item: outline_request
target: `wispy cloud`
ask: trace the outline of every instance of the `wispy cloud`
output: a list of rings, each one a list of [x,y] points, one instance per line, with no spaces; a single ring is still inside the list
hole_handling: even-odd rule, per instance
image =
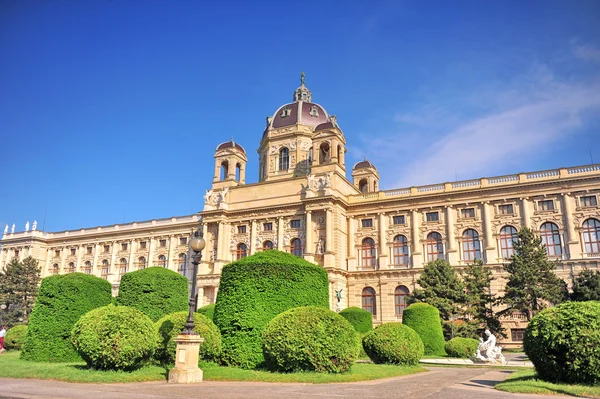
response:
[[[592,46],[586,45],[574,45],[574,52],[575,56],[583,60],[587,60],[591,61],[600,62],[600,49]]]

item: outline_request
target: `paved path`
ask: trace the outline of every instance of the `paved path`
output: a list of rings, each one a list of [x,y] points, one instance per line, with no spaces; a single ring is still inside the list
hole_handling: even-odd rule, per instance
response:
[[[545,396],[535,395],[511,394],[493,390],[494,384],[505,379],[511,371],[497,369],[471,368],[432,367],[426,372],[413,375],[365,382],[326,384],[272,383],[250,382],[206,382],[190,385],[176,385],[159,382],[116,384],[81,384],[39,380],[15,379],[0,378],[0,398],[89,399],[100,399],[117,398],[121,399],[188,398],[214,399],[219,398],[235,399],[248,398],[266,399],[283,398],[287,399],[304,398],[340,398],[385,399],[389,398],[474,399],[541,398]],[[568,397],[552,395],[553,399]]]

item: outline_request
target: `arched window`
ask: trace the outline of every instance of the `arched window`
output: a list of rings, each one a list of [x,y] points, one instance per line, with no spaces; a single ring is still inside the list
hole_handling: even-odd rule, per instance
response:
[[[359,182],[359,191],[362,193],[368,193],[369,189],[368,183],[367,179],[361,179]]]
[[[554,223],[550,222],[546,222],[540,226],[540,235],[542,239],[542,243],[546,245],[548,256],[553,257],[560,257],[562,254],[562,249],[560,235],[558,226]]]
[[[409,289],[402,285],[396,287],[394,294],[395,302],[395,316],[402,316],[404,310],[407,306],[407,297],[409,293]]]
[[[478,232],[473,229],[468,229],[463,232],[462,238],[463,258],[464,261],[472,261],[476,260],[481,259],[481,249]]]
[[[284,147],[280,149],[279,156],[279,170],[281,171],[285,171],[289,169],[289,152],[288,148]]]
[[[51,271],[51,274],[55,275],[59,274],[60,268],[59,270],[59,266],[58,264],[54,264]]]
[[[71,261],[68,265],[67,269],[67,273],[74,273],[75,271],[75,264],[72,262]]]
[[[591,218],[586,220],[583,224],[582,229],[584,248],[585,254],[600,254],[600,221],[593,218]]]
[[[442,237],[440,233],[436,232],[432,232],[427,235],[426,246],[427,244],[427,257],[428,263],[439,259],[444,259],[444,251]]]
[[[238,260],[246,257],[247,255],[247,248],[246,244],[242,243],[239,243],[236,248],[236,260]]]
[[[513,245],[513,241],[517,241],[518,233],[516,228],[512,226],[504,226],[500,232],[500,240],[501,256],[506,259],[510,258],[514,253]]]
[[[300,239],[296,238],[295,238],[291,240],[290,246],[291,254],[296,255],[294,256],[302,257],[303,255],[302,243]]]
[[[227,179],[228,173],[229,165],[228,161],[224,160],[225,161],[222,161],[220,169],[220,180],[222,181]]]
[[[274,245],[272,241],[268,240],[263,243],[263,250],[269,250],[273,249]]]
[[[90,261],[86,261],[84,267],[84,273],[90,275],[92,274],[92,265]]]
[[[374,316],[377,314],[376,298],[376,294],[375,290],[371,287],[365,287],[362,291],[362,309],[368,311]]]
[[[146,258],[144,257],[140,257],[138,260],[138,267],[141,271],[141,269],[145,269],[147,266],[146,262]]]
[[[343,151],[341,146],[339,144],[337,147],[337,156],[338,164],[341,165],[342,165],[343,161]]]
[[[398,235],[394,237],[393,246],[393,265],[409,265],[408,239],[403,235]]]
[[[241,171],[241,166],[238,162],[236,165],[235,178],[235,180],[239,182],[240,181]]]
[[[186,276],[187,270],[187,254],[184,253],[180,253],[178,257],[178,272],[183,275]]]
[[[108,260],[103,260],[102,263],[101,273],[101,277],[105,279],[108,279],[109,270],[110,266],[109,265]]]
[[[361,266],[364,268],[374,268],[376,265],[376,253],[375,242],[372,238],[366,237],[368,238],[363,239],[361,247]]]
[[[125,258],[121,258],[119,264],[119,280],[120,280],[122,276],[128,272],[128,266],[127,261]]]
[[[167,268],[167,260],[165,256],[164,255],[160,255],[158,258],[159,266],[164,267],[162,268]]]
[[[330,159],[330,147],[329,143],[325,142],[324,142],[320,145],[319,154],[319,164],[329,163]]]

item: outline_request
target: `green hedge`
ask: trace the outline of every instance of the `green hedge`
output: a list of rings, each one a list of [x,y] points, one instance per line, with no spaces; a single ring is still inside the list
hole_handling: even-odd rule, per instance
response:
[[[82,315],[94,309],[111,303],[111,284],[105,280],[89,275],[81,273],[72,273],[65,275],[57,275],[46,277],[42,281],[36,303],[30,317],[27,333],[21,354],[22,359],[35,361],[64,362],[79,361],[81,359],[71,342],[70,336],[72,328]]]
[[[169,364],[174,363],[176,348],[176,344],[173,339],[183,331],[188,316],[188,312],[177,312],[166,316],[156,322],[155,326],[158,336],[158,343],[155,357],[161,364]],[[194,331],[201,336],[204,340],[200,346],[199,360],[218,361],[221,349],[221,336],[219,331],[215,324],[207,317],[198,313],[194,313]]]
[[[458,358],[469,358],[475,355],[479,345],[479,341],[472,338],[468,338],[456,337],[446,342],[445,346],[445,350],[448,356]]]
[[[363,334],[373,330],[372,314],[366,310],[356,307],[350,307],[342,310],[339,314],[347,320],[352,324],[356,331]]]
[[[157,335],[154,324],[149,317],[135,308],[123,306],[116,306],[111,304],[91,311],[81,317],[72,330],[72,342],[79,353],[89,367],[102,370],[133,370],[147,363],[153,355],[157,341]]]
[[[552,382],[561,382],[575,384],[600,385],[600,302],[596,301],[586,302],[568,302],[544,310],[532,318],[526,330],[523,344],[525,352],[534,365],[538,375],[541,379]]]
[[[424,303],[416,303],[407,307],[403,313],[402,322],[413,329],[421,338],[424,345],[425,355],[445,355],[444,347],[445,343],[438,309],[431,305]]]
[[[7,350],[21,350],[23,345],[27,330],[28,329],[26,325],[16,325],[11,328],[6,332],[4,345]]]
[[[275,250],[271,250],[258,253],[227,265],[222,270],[219,289],[215,306],[214,321],[221,331],[223,342],[222,363],[247,368],[254,368],[264,361],[262,350],[261,333],[270,320],[283,311],[300,306],[317,306],[329,309],[328,279],[327,273],[323,268],[290,254]]]
[[[205,315],[207,317],[212,320],[214,319],[214,314],[215,304],[209,304],[198,309],[197,312],[198,313]]]
[[[418,334],[411,328],[400,323],[396,323],[392,322],[383,324],[377,327],[363,337],[363,346],[365,351],[369,357],[374,363],[378,363],[406,365],[417,365],[424,354],[424,346],[422,341]]]
[[[125,274],[121,279],[118,296],[116,303],[120,306],[130,306],[135,308],[146,314],[154,321],[155,321],[168,314],[189,309],[188,284],[188,279],[184,276],[177,273],[171,270],[160,267],[150,267],[150,268],[139,270]]]
[[[291,309],[278,315],[268,323],[262,335],[265,364],[269,370],[285,372],[308,371],[335,373],[349,371],[357,356],[359,340],[357,333],[348,321],[335,312],[321,307],[308,306]]]

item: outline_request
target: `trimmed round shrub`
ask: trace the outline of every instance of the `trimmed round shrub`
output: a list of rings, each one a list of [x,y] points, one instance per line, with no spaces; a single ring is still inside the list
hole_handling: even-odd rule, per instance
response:
[[[400,323],[393,322],[382,324],[364,336],[362,341],[365,352],[374,363],[381,364],[415,365],[418,364],[424,353],[424,346],[422,341],[418,334],[411,328]]]
[[[112,288],[109,282],[100,278],[81,273],[72,273],[65,275],[57,275],[46,277],[42,281],[34,308],[30,316],[27,332],[21,353],[21,359],[46,362],[66,362],[81,361],[80,357],[72,344],[70,336],[72,328],[82,315],[96,308],[110,304],[112,299],[111,292]]]
[[[339,314],[351,323],[357,332],[362,333],[366,333],[373,330],[372,314],[366,310],[356,307],[350,307],[342,310]]]
[[[164,364],[169,364],[174,363],[175,359],[176,345],[174,338],[182,332],[188,317],[188,312],[177,312],[172,314],[165,316],[156,322],[155,326],[158,336],[158,342],[155,354],[155,359]],[[204,339],[200,346],[199,355],[199,360],[217,361],[221,350],[221,336],[219,331],[215,324],[206,316],[198,313],[194,313],[194,331]]]
[[[28,329],[26,325],[17,325],[7,330],[4,343],[7,350],[21,350],[25,339],[26,334]]]
[[[213,321],[214,315],[215,304],[209,304],[198,309],[197,312],[204,315]]]
[[[154,324],[150,318],[135,308],[123,306],[114,306],[113,304],[93,310],[81,317],[74,327],[72,333],[72,343],[89,367],[101,370],[133,370],[147,363],[152,357],[157,341],[157,334]]]
[[[446,342],[445,346],[445,350],[448,356],[458,358],[468,358],[475,355],[479,345],[479,341],[472,338],[468,338],[456,337]]]
[[[600,385],[600,302],[596,301],[586,302],[567,302],[551,308],[546,309],[532,318],[526,330],[523,343],[525,352],[534,365],[538,375],[541,379],[552,382],[561,382],[573,384]]]
[[[329,308],[329,286],[327,272],[323,268],[293,255],[275,250],[268,250],[242,259],[227,265],[222,270],[219,289],[215,306],[214,321],[221,331],[223,344],[221,361],[225,364],[246,368],[253,368],[264,362],[261,334],[268,322],[277,315],[289,309],[304,306],[313,306]]]
[[[431,305],[424,303],[416,303],[409,306],[404,310],[402,318],[402,323],[411,328],[419,335],[424,345],[424,355],[445,355],[444,347],[445,343],[438,309]]]
[[[188,278],[171,270],[160,267],[151,267],[125,274],[121,279],[116,303],[120,306],[128,306],[136,308],[148,316],[155,321],[168,314],[180,311],[184,311],[188,309]]]
[[[341,373],[349,370],[357,356],[359,337],[351,324],[337,313],[321,307],[308,306],[291,309],[280,314],[270,321],[262,333],[263,347],[266,367],[271,370],[284,372],[311,371],[333,373]]]

